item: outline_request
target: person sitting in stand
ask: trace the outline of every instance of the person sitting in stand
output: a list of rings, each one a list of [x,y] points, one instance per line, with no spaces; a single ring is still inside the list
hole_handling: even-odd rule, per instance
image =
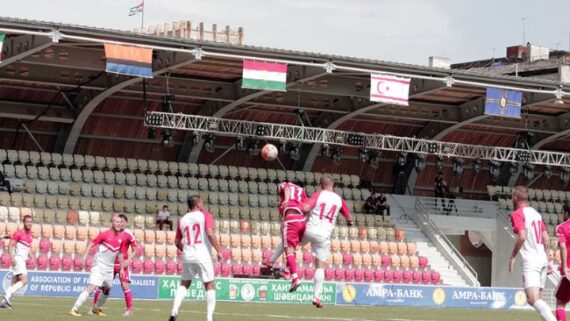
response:
[[[366,214],[377,214],[378,210],[378,198],[379,194],[378,193],[373,191],[369,197],[367,199],[364,205],[364,210]]]
[[[173,228],[173,224],[171,219],[170,218],[171,214],[167,205],[164,205],[160,211],[158,212],[156,222],[156,228],[160,229],[161,230],[163,229],[163,225],[168,225],[171,232]]]
[[[13,187],[11,181],[7,179],[1,171],[0,172],[0,187],[6,187],[7,190],[9,194],[12,194],[13,192]]]
[[[390,206],[391,205],[387,204],[387,199],[384,193],[381,193],[376,200],[377,206],[377,214],[381,214],[383,217],[386,210],[387,216],[390,216]]]

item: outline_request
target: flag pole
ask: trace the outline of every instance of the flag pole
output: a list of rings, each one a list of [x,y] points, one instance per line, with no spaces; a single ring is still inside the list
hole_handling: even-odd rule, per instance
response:
[[[144,4],[144,0],[142,0],[142,4],[143,4],[142,8],[141,23],[141,32],[144,28],[144,11],[145,7]]]

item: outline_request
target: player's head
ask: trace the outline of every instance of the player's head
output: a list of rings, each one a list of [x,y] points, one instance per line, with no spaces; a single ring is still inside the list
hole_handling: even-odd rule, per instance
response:
[[[167,211],[168,210],[168,206],[167,205],[163,205],[162,209],[163,211]]]
[[[528,204],[529,197],[528,196],[528,189],[524,186],[516,186],[514,189],[512,196],[512,201],[515,208]]]
[[[128,225],[128,219],[126,215],[122,214],[118,214],[118,218],[119,216],[122,220],[122,230],[126,229],[126,228]]]
[[[331,175],[329,174],[323,174],[320,179],[320,184],[322,189],[327,189],[329,190],[334,188],[334,181]]]
[[[564,221],[568,220],[570,217],[570,201],[566,200],[563,205],[563,213]]]
[[[31,215],[25,215],[23,218],[23,222],[24,228],[26,231],[30,231],[32,227],[33,223],[33,219]]]
[[[297,186],[302,187],[304,187],[304,183],[302,181],[298,180],[293,180],[292,183]]]
[[[203,202],[200,196],[198,195],[191,195],[188,199],[187,204],[188,202],[188,207],[191,211],[198,210],[202,210],[203,208]]]
[[[121,215],[116,215],[112,217],[111,222],[111,227],[114,231],[119,232],[121,232],[123,229],[123,219],[119,216]]]

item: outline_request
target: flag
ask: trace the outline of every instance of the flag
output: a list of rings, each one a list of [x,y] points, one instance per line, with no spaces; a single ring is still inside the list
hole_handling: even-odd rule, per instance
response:
[[[1,32],[0,33],[0,62],[1,62],[3,57],[2,53],[3,49],[3,44],[5,36],[5,34]]]
[[[141,77],[152,78],[152,49],[121,45],[105,44],[106,64],[106,72],[115,73]]]
[[[144,1],[141,2],[141,3],[135,6],[130,8],[129,15],[129,16],[133,16],[144,11]]]
[[[287,64],[263,62],[248,60],[244,60],[243,65],[242,88],[278,91],[286,91]]]
[[[370,101],[399,105],[408,106],[410,78],[404,78],[390,75],[380,74],[371,74]]]
[[[487,88],[485,103],[485,114],[513,118],[521,118],[522,100],[522,92],[495,88]]]

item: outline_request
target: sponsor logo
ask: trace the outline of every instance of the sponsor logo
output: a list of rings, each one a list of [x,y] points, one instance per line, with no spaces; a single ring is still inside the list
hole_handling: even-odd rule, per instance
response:
[[[2,282],[4,292],[5,294],[7,290],[12,284],[13,272],[11,271],[10,271],[4,275]],[[26,293],[28,286],[28,284],[27,284],[21,288],[16,292],[15,291],[14,295],[23,295]]]
[[[444,289],[440,288],[436,288],[433,293],[432,295],[432,299],[435,304],[437,305],[441,305],[445,302],[446,298],[446,294]]]
[[[241,287],[241,291],[242,299],[247,302],[251,301],[254,297],[256,292],[252,284],[246,284]]]
[[[352,303],[356,298],[356,289],[351,285],[346,285],[343,289],[343,293],[342,293],[344,301],[348,303]]]

